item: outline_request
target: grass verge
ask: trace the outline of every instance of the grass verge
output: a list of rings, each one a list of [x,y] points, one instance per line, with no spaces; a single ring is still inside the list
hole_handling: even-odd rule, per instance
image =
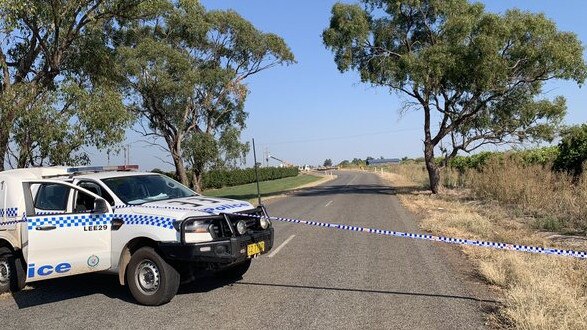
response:
[[[261,196],[264,197],[276,196],[300,187],[320,181],[323,177],[312,175],[303,174],[295,177],[291,177],[280,179],[260,182],[260,186]],[[203,191],[203,194],[207,196],[220,197],[243,200],[254,201],[257,196],[257,190],[256,183],[249,184]]]
[[[462,247],[481,277],[497,291],[501,293],[503,305],[498,309],[497,313],[489,316],[490,324],[500,328],[533,329],[587,329],[587,265],[586,261],[563,257],[546,256],[469,247]],[[393,173],[379,173],[396,187],[409,189],[397,189],[406,192],[398,194],[402,204],[422,218],[421,227],[435,234],[474,239],[542,246],[550,246],[583,250],[587,250],[587,244],[584,237],[572,237],[537,231],[534,219],[526,214],[517,212],[515,208],[496,201],[480,198],[471,189],[445,189],[440,195],[431,195],[424,190],[421,180],[413,180],[421,175],[421,169],[403,167]]]

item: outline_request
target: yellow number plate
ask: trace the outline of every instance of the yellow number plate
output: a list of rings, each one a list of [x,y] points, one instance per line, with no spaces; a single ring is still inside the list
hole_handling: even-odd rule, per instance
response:
[[[265,251],[265,242],[261,241],[261,242],[250,244],[247,247],[247,256],[253,256]]]

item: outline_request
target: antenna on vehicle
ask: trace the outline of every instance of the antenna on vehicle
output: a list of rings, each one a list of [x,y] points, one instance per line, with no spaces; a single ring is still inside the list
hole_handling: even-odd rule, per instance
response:
[[[255,141],[253,137],[252,142],[253,146],[254,162],[255,177],[256,179],[257,192],[258,202],[259,206],[263,205],[262,204],[261,198],[259,181],[258,172],[258,166],[256,154]]]

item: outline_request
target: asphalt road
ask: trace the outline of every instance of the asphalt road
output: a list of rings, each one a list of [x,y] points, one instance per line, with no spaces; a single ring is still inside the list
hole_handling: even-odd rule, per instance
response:
[[[337,329],[341,328],[384,329],[476,329],[485,327],[480,300],[471,293],[460,272],[455,270],[444,249],[433,243],[285,223],[275,223],[276,242],[271,253],[256,259],[242,280],[231,284],[208,280],[183,287],[171,303],[158,307],[145,307],[134,304],[126,288],[120,287],[115,277],[106,275],[88,275],[41,282],[17,294],[0,296],[0,324],[2,328],[135,328],[262,329]],[[268,208],[271,215],[307,219],[410,232],[419,232],[415,219],[400,206],[393,189],[388,187],[375,175],[355,172],[339,172],[336,180],[269,203]]]

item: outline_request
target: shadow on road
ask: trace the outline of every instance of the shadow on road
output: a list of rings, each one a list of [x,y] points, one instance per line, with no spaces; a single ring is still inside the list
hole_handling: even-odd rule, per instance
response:
[[[127,287],[121,286],[118,281],[118,277],[108,274],[87,274],[30,283],[25,290],[11,294],[19,309],[21,309],[73,299],[97,294],[105,296],[109,298],[135,304],[136,302],[129,292]],[[188,283],[180,286],[178,294],[204,293],[229,285],[234,284],[234,281],[226,280],[219,280],[209,275],[204,275],[196,281],[192,283]]]
[[[475,301],[481,303],[501,304],[500,302],[495,300],[488,300],[476,298],[475,297],[451,295],[425,293],[411,292],[389,291],[382,290],[360,289],[347,288],[329,287],[311,286],[301,285],[279,284],[266,283],[244,282],[240,281],[233,284],[237,285],[259,286],[270,287],[287,288],[298,289],[321,290],[330,291],[352,292],[361,293],[370,293],[391,295],[435,298],[446,299],[453,299]]]
[[[27,308],[82,297],[98,294],[129,303],[136,304],[126,287],[121,287],[116,276],[104,274],[89,274],[50,280],[29,284],[29,288],[12,295],[19,309]],[[283,284],[263,283],[240,281],[219,280],[212,277],[204,277],[195,282],[183,285],[179,289],[178,295],[205,293],[230,285],[256,286],[311,290],[318,290],[346,292],[380,294],[402,296],[465,300],[495,305],[500,305],[500,301],[481,299],[475,297],[427,293],[346,288]]]
[[[417,186],[413,186],[397,188],[388,186],[369,184],[356,184],[358,185],[335,186],[321,186],[299,190],[292,194],[293,196],[308,197],[326,196],[347,194],[374,195],[388,195],[407,194],[418,191],[423,191],[422,187]]]
[[[125,287],[120,286],[117,276],[102,274],[88,274],[30,283],[23,291],[11,294],[19,309],[31,307],[97,294],[105,295],[110,298],[130,302],[134,302],[133,298]]]

